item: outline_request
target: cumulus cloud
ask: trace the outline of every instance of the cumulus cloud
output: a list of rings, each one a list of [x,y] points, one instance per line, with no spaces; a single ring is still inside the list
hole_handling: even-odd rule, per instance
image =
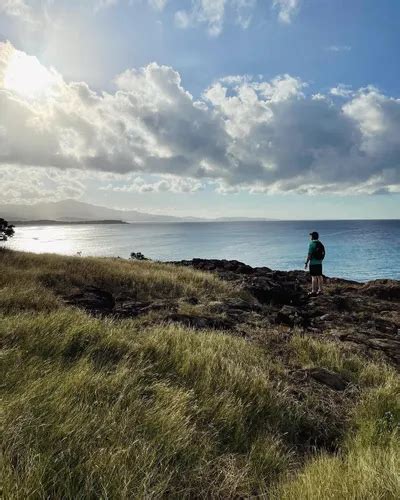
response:
[[[17,53],[22,65],[27,56],[8,44],[1,44],[0,51],[0,165],[22,168],[45,167],[64,172],[74,169],[81,172],[95,171],[115,175],[134,174],[138,177],[149,175],[159,176],[156,182],[135,181],[125,189],[160,191],[164,189],[175,192],[201,188],[206,182],[223,192],[246,190],[253,192],[348,193],[400,192],[400,100],[383,94],[373,87],[364,88],[336,100],[322,94],[308,95],[306,83],[287,74],[268,81],[257,78],[234,76],[214,82],[197,101],[183,86],[180,76],[173,68],[152,63],[144,68],[127,70],[116,78],[116,93],[96,93],[84,83],[66,82],[53,70],[49,70],[46,92],[29,93],[29,88],[5,86],[10,57]]]
[[[353,93],[351,86],[343,84],[338,84],[337,86],[330,89],[330,94],[337,97],[350,97]]]
[[[79,198],[84,194],[85,190],[84,179],[79,171],[62,171],[58,169],[50,168],[26,167],[22,167],[7,165],[0,165],[1,192],[1,202],[21,204],[43,201],[58,201],[66,199]]]
[[[154,182],[148,182],[141,177],[137,177],[133,179],[128,183],[121,186],[117,186],[111,183],[100,188],[102,191],[125,192],[123,193],[136,192],[142,193],[155,192],[191,193],[202,191],[205,187],[203,183],[194,179],[188,179],[171,176],[164,176],[164,177]]]

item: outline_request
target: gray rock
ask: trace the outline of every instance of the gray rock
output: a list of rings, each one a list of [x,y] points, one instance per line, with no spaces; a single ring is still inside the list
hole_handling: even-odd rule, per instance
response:
[[[315,380],[335,390],[339,391],[343,391],[348,386],[348,381],[338,374],[334,372],[328,370],[324,368],[314,368],[306,370],[307,374]]]
[[[300,311],[296,308],[292,306],[284,305],[279,311],[276,316],[276,322],[290,326],[295,326],[304,324],[304,319]]]
[[[113,309],[115,305],[115,300],[112,294],[104,290],[94,286],[87,286],[77,292],[64,297],[65,302],[69,305],[73,305],[84,309],[93,314],[109,314]]]

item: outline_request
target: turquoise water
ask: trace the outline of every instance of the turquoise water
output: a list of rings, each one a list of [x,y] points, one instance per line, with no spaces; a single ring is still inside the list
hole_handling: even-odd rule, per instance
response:
[[[195,257],[237,259],[253,266],[266,266],[281,270],[302,269],[308,246],[308,233],[313,230],[319,231],[327,252],[324,264],[324,274],[362,281],[380,278],[400,279],[400,220],[379,221],[294,221],[203,223],[190,223],[107,225],[20,226],[16,230],[16,236],[5,244],[11,248],[41,253],[52,252],[73,255],[81,251],[83,256],[117,256],[128,258],[132,251],[139,251],[150,258],[164,261],[171,260],[190,259]]]

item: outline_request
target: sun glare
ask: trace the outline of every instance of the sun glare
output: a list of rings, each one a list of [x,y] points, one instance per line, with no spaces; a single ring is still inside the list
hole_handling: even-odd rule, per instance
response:
[[[10,57],[5,71],[3,84],[6,89],[17,93],[26,98],[35,98],[47,96],[57,83],[58,79],[57,75],[51,72],[41,65],[37,59],[15,50]]]

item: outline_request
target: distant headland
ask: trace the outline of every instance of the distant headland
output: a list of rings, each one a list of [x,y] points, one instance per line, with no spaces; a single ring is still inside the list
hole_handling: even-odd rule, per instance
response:
[[[104,224],[127,224],[129,223],[121,220],[80,220],[72,221],[64,220],[66,221],[60,220],[51,220],[44,219],[40,220],[13,220],[9,222],[17,226],[25,225],[42,225],[46,226],[51,225],[83,225]]]

